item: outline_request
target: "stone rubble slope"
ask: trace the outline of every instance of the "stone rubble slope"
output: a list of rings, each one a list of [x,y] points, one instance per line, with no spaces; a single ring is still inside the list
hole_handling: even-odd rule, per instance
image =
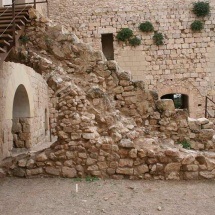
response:
[[[33,21],[26,30],[26,37],[30,40],[25,44],[23,44],[12,52],[8,60],[25,64],[33,68],[44,77],[48,84],[50,93],[50,114],[52,131],[59,139],[49,148],[38,152],[11,157],[4,160],[2,167],[6,174],[21,177],[45,176],[78,177],[92,176],[96,177],[122,179],[120,178],[141,179],[184,179],[215,178],[215,145],[213,125],[206,119],[188,119],[188,112],[181,110],[175,110],[172,100],[158,100],[157,93],[144,89],[144,81],[132,81],[131,74],[122,70],[115,61],[107,61],[101,51],[95,51],[88,45],[80,42],[75,35],[59,26],[41,19],[41,22]],[[185,139],[190,140],[193,149],[210,150],[212,152],[188,150],[183,149],[181,145],[176,143]]]

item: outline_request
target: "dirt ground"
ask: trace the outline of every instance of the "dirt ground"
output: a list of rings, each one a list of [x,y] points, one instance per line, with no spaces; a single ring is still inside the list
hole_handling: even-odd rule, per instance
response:
[[[0,215],[70,215],[74,214],[81,215],[100,215],[104,214],[113,215],[197,215],[215,215],[215,181],[155,181],[103,180],[88,182],[84,180],[80,181],[72,179],[46,178],[28,179],[6,178],[0,180]],[[78,192],[75,191],[78,186]]]

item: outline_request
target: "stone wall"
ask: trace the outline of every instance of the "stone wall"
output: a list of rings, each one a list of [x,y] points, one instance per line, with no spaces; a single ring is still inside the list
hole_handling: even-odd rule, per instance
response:
[[[67,0],[54,0],[50,2],[50,18],[72,30],[75,30],[76,35],[85,42],[92,44],[95,49],[101,49],[101,34],[111,33],[115,36],[118,31],[122,28],[128,27],[132,29],[135,35],[139,36],[142,40],[142,44],[136,48],[120,43],[114,39],[115,58],[119,64],[123,69],[130,70],[136,80],[144,80],[147,89],[157,90],[161,96],[167,93],[183,93],[189,96],[190,117],[202,117],[204,113],[205,96],[207,95],[215,101],[215,91],[214,87],[215,75],[214,64],[215,66],[215,50],[214,46],[215,38],[214,31],[215,1],[210,1],[212,8],[211,14],[204,19],[205,23],[204,29],[199,33],[193,33],[190,29],[190,25],[196,18],[192,12],[192,0],[168,0],[154,1],[150,0],[144,1],[140,0],[110,1],[104,0],[100,1],[88,0],[73,1]],[[141,33],[138,29],[139,24],[145,21],[151,21],[154,26],[156,31],[162,32],[165,36],[165,44],[158,47],[153,44],[152,33]],[[214,115],[213,104],[209,102],[211,115]]]
[[[20,133],[19,137],[20,137],[22,142],[27,140],[29,141],[19,145],[19,148],[22,144],[24,147],[28,148],[38,143],[49,140],[49,133],[47,129],[48,118],[44,119],[46,114],[47,118],[49,114],[49,101],[48,88],[46,83],[43,79],[41,75],[37,73],[31,68],[21,64],[9,62],[4,62],[0,71],[0,105],[1,109],[0,118],[1,129],[0,132],[0,161],[4,158],[11,155],[10,153],[14,146],[13,141],[17,140],[13,133]],[[22,85],[26,90],[30,107],[30,112],[28,117],[17,119],[21,123],[17,124],[19,129],[13,127],[13,131],[12,133],[13,108],[15,95],[17,88]],[[31,134],[29,138],[29,133]],[[16,148],[18,146],[15,144]],[[44,113],[47,111],[47,114]]]
[[[121,69],[115,61],[107,61],[101,52],[93,50],[89,45],[83,43],[73,34],[60,26],[47,23],[32,21],[31,25],[27,28],[25,33],[30,39],[26,45],[16,48],[9,58],[32,67],[45,78],[51,92],[53,114],[57,112],[56,126],[55,127],[58,139],[51,147],[38,152],[23,154],[5,159],[2,164],[4,171],[9,175],[24,177],[42,176],[81,177],[88,176],[119,179],[123,178],[138,179],[188,179],[215,178],[215,170],[214,153],[215,147],[214,130],[210,128],[211,124],[207,119],[190,120],[189,124],[187,111],[175,110],[172,100],[159,100],[157,93],[144,89],[144,81],[134,81],[130,73]],[[177,142],[192,139],[196,144],[204,142],[206,146],[211,144],[210,148],[204,147],[209,151],[194,151],[182,148]],[[195,125],[199,130],[192,130]],[[196,136],[191,136],[194,131],[196,132]]]

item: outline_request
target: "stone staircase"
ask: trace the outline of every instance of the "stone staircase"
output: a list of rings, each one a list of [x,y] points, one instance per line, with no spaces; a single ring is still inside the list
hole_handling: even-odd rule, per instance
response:
[[[24,31],[26,24],[30,22],[29,15],[29,9],[33,7],[32,6],[28,6],[24,5],[26,6],[16,6],[14,10],[14,12],[12,7],[0,7],[0,64],[4,61],[11,50],[16,44],[17,41],[20,37]]]

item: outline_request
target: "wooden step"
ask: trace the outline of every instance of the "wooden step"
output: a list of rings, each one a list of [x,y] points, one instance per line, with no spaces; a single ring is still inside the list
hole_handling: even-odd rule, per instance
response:
[[[8,51],[5,49],[0,47],[0,53],[6,53]]]
[[[0,34],[4,32],[4,34],[10,34],[11,35],[13,31],[13,30],[14,29],[10,28],[6,30],[4,29],[0,29]],[[18,31],[15,31],[16,35],[18,34]]]
[[[0,24],[0,29],[13,28],[13,24]],[[17,24],[15,24],[16,30],[21,30],[21,27]]]
[[[10,43],[8,41],[4,40],[0,40],[0,46],[10,46]]]
[[[0,20],[0,24],[11,24],[11,21],[13,20]],[[22,25],[25,25],[25,22],[20,19],[16,19],[15,22],[16,23],[18,23]]]
[[[26,11],[27,11],[31,8],[33,7],[31,6],[22,7],[24,6],[20,7],[22,6],[16,6],[15,9],[15,11],[23,11],[21,10]],[[0,13],[3,13],[5,11],[12,11],[12,7],[7,8],[9,7],[0,7]]]
[[[7,12],[0,14],[1,17],[11,16],[12,18],[12,12],[8,11]],[[21,15],[28,16],[28,12],[22,11],[24,12],[15,12],[15,15]]]
[[[26,22],[30,20],[25,17],[27,16],[20,15],[15,18],[17,19],[21,19],[22,21],[26,21]],[[5,20],[12,20],[12,16],[7,16],[1,17],[0,15],[0,21]]]
[[[5,39],[9,40],[13,39],[12,35],[8,34],[4,34],[0,36],[0,39]]]

